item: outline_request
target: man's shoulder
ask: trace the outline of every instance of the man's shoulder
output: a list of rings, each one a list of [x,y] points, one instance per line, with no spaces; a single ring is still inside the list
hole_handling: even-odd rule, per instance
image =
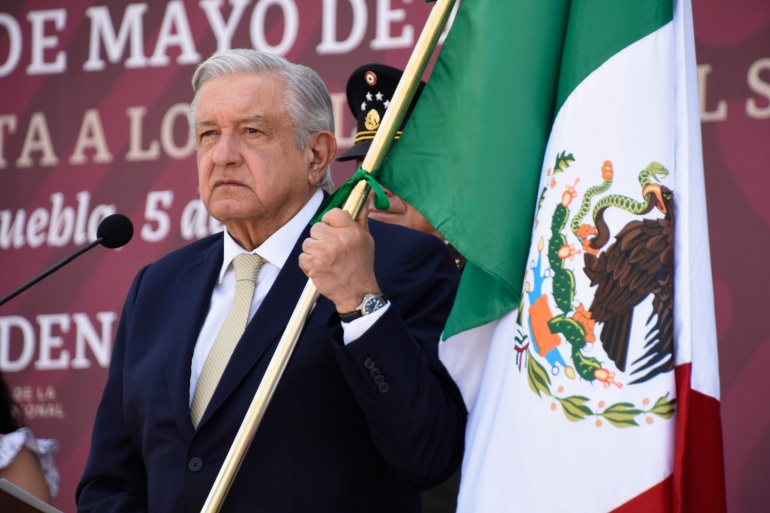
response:
[[[435,236],[410,228],[400,225],[382,222],[377,220],[369,219],[368,221],[370,234],[376,239],[394,239],[419,244],[435,245],[440,246],[445,244],[440,239]]]
[[[159,268],[163,267],[172,266],[177,267],[182,264],[188,262],[192,262],[208,252],[213,251],[222,246],[223,233],[220,232],[190,243],[167,254],[151,264],[151,267]]]
[[[375,242],[375,250],[378,254],[385,251],[401,253],[405,251],[409,253],[414,252],[428,256],[429,255],[442,260],[453,261],[451,254],[445,242],[433,235],[399,225],[369,219],[369,230]]]

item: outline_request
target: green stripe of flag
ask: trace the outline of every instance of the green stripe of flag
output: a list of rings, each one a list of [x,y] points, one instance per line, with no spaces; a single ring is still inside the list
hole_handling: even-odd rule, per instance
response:
[[[495,320],[518,305],[529,245],[542,163],[551,126],[558,109],[575,86],[611,55],[672,19],[672,0],[647,0],[638,3],[625,0],[550,0],[536,3],[529,0],[464,0],[427,84],[402,136],[377,178],[385,185],[413,205],[468,259],[455,304],[444,332],[447,336]],[[620,10],[638,10],[631,25],[614,22]]]
[[[604,62],[627,46],[657,30],[673,19],[673,0],[646,0],[639,2],[628,0],[580,0],[572,2],[564,47],[556,105],[556,113],[575,88],[592,72]],[[633,11],[633,15],[629,16],[628,11]]]

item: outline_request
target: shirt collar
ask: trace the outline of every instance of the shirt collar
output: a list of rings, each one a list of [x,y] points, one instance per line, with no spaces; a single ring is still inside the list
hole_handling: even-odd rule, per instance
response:
[[[259,254],[269,263],[274,265],[280,270],[284,265],[302,232],[309,223],[313,216],[320,206],[323,200],[323,192],[319,189],[296,215],[280,228],[251,253]],[[222,265],[219,275],[219,283],[222,283],[225,273],[235,256],[248,252],[239,245],[225,228],[224,233],[224,256]]]

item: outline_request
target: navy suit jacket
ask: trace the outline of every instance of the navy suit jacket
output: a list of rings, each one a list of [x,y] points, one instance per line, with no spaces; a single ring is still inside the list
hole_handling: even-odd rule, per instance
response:
[[[444,244],[437,238],[401,227],[370,221],[370,230],[375,241],[375,271],[380,287],[392,303],[390,309],[363,336],[346,346],[342,342],[342,329],[333,304],[322,296],[310,318],[224,504],[222,512],[420,512],[419,490],[436,485],[451,475],[462,459],[466,412],[461,395],[437,356],[437,344],[455,294],[460,275]],[[78,512],[144,512],[171,513],[200,512],[307,279],[296,264],[306,229],[239,343],[197,429],[192,426],[189,413],[190,368],[194,348],[224,256],[221,233],[191,244],[140,270],[130,289],[118,328],[107,384],[96,416],[90,455],[77,492]]]

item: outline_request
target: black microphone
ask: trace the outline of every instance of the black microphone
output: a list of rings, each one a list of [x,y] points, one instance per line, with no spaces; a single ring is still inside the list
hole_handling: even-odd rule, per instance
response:
[[[130,241],[133,235],[133,225],[129,218],[121,214],[112,214],[103,219],[100,223],[97,229],[97,238],[92,242],[75,253],[56,264],[22,286],[18,288],[0,300],[0,305],[2,305],[14,297],[92,248],[99,245],[112,249],[122,247]]]
[[[121,247],[125,245],[131,240],[133,233],[133,225],[129,218],[121,214],[112,214],[101,221],[96,232],[97,238],[91,245],[100,244],[107,248],[113,249]]]

